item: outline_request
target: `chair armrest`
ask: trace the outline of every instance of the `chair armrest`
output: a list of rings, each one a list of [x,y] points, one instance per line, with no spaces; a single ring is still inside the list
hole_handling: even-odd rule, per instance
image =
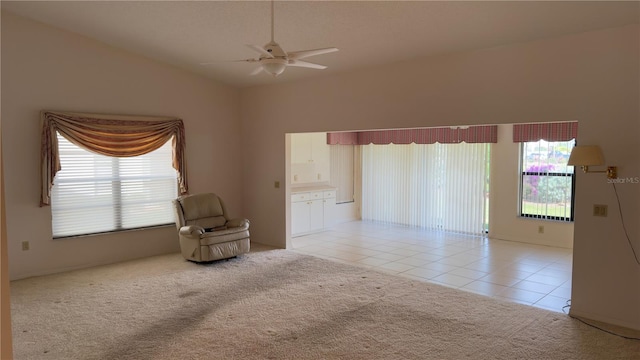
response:
[[[191,225],[187,226],[184,226],[180,228],[179,234],[185,236],[197,238],[198,238],[206,231],[201,226],[195,225]]]
[[[231,227],[236,228],[242,228],[243,230],[248,229],[250,224],[248,219],[232,219],[226,222],[226,224],[227,228]]]

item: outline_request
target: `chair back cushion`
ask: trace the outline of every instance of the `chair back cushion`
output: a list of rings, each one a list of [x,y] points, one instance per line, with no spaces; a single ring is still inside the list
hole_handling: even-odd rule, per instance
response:
[[[217,195],[213,193],[204,193],[185,196],[179,200],[183,211],[184,217],[185,225],[199,225],[206,229],[216,228],[225,225],[227,220],[224,213],[224,209],[222,203]]]

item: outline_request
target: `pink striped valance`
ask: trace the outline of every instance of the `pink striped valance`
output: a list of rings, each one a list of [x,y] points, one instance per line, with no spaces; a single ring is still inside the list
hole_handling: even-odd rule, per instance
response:
[[[375,144],[379,145],[390,144],[408,144],[412,143],[419,144],[432,144],[437,142],[442,144],[467,142],[466,143],[497,143],[497,125],[486,125],[485,126],[451,127],[389,130],[352,132],[327,133],[327,144],[334,145],[338,144],[345,145],[360,145]]]
[[[56,173],[61,169],[57,137],[58,133],[77,146],[97,154],[114,157],[129,157],[142,155],[158,149],[168,141],[172,140],[173,154],[173,167],[177,170],[180,195],[188,192],[185,156],[185,131],[183,122],[180,118],[170,117],[96,114],[46,111],[41,111],[42,122],[41,143],[41,206],[50,205],[51,197],[51,191]]]
[[[517,124],[513,126],[513,142],[533,142],[541,140],[550,141],[567,141],[577,138],[578,122],[557,122],[553,123],[543,123],[521,124]]]
[[[332,133],[327,133],[327,144],[332,145],[358,145],[358,132],[334,132]]]

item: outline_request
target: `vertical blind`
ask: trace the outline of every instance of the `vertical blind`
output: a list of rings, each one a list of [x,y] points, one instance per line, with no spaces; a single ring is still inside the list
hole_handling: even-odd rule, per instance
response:
[[[488,167],[490,144],[485,143],[469,144],[438,144],[376,145],[362,145],[362,219],[478,235],[484,233],[487,219]]]
[[[157,150],[141,156],[122,158],[99,155],[85,150],[73,144],[59,134],[57,135],[61,169],[55,176],[51,199],[53,234],[54,238],[137,228],[173,223],[174,217],[170,200],[177,198],[177,172],[172,166],[172,145],[170,140]]]
[[[330,184],[337,188],[336,193],[336,202],[339,203],[354,202],[355,166],[355,151],[356,145],[334,145],[330,147]]]

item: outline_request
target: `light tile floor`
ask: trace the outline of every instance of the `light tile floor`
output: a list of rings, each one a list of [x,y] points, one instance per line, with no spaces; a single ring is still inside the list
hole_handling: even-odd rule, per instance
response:
[[[355,221],[337,225],[328,231],[292,238],[293,250],[307,254],[345,263],[366,267],[392,274],[422,281],[431,282],[484,295],[560,312],[570,298],[571,286],[572,250],[490,239],[485,237],[471,236],[372,222]]]

